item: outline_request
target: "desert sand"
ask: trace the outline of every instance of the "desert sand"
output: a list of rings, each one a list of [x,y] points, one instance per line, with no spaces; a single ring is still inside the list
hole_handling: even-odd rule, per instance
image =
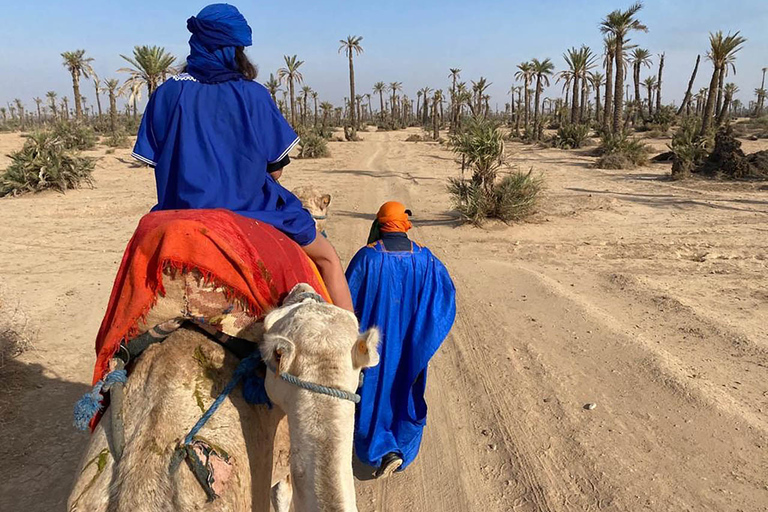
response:
[[[517,225],[489,224],[483,228],[461,225],[451,211],[445,180],[460,171],[451,153],[441,144],[403,141],[412,131],[364,132],[360,143],[330,143],[332,158],[293,161],[282,178],[289,188],[310,183],[333,195],[328,234],[346,264],[365,240],[373,214],[382,202],[397,198],[415,211],[413,238],[431,248],[447,265],[459,290],[456,326],[431,364],[427,395],[430,412],[421,454],[409,469],[386,480],[372,480],[358,467],[358,506],[361,511],[745,511],[768,511],[768,184],[692,180],[678,183],[665,180],[670,164],[655,164],[633,171],[594,170],[586,153],[508,144],[509,161],[518,169],[543,174],[548,188],[535,216]],[[123,250],[139,219],[154,203],[152,170],[134,163],[125,149],[109,155],[99,148],[95,188],[59,193],[51,192],[0,201],[0,284],[32,321],[34,347],[0,368],[0,458],[3,462],[0,511],[62,511],[88,436],[72,428],[71,406],[89,387],[94,360],[93,343]],[[21,147],[19,135],[1,134],[1,155]],[[768,149],[767,143],[745,142],[745,150]],[[661,152],[665,140],[651,143]],[[0,155],[0,169],[9,160]]]

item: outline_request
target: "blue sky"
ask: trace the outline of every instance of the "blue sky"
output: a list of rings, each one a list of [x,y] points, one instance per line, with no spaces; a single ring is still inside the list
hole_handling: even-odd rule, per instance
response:
[[[491,81],[492,106],[503,107],[517,64],[534,57],[552,58],[558,71],[565,66],[561,55],[568,47],[586,44],[600,52],[602,38],[597,25],[608,11],[629,6],[630,1],[581,0],[500,1],[466,0],[319,1],[267,2],[249,0],[236,3],[254,29],[254,45],[248,52],[264,80],[282,64],[282,55],[297,54],[303,61],[304,81],[320,93],[320,97],[339,104],[348,89],[346,60],[338,52],[338,40],[349,34],[362,34],[365,53],[356,60],[357,89],[368,92],[375,81],[402,81],[407,94],[414,98],[416,90],[425,86],[448,89],[448,68],[461,67],[463,80],[475,80],[482,75]],[[136,44],[161,45],[180,58],[186,57],[188,35],[185,21],[208,2],[172,0],[109,2],[89,0],[32,0],[4,4],[0,25],[4,40],[0,60],[0,105],[17,97],[32,107],[32,98],[52,89],[72,97],[71,81],[59,58],[62,51],[83,48],[95,59],[94,67],[101,77],[122,77],[115,71],[124,65],[118,54],[129,54]],[[730,77],[742,90],[737,96],[746,103],[760,84],[760,68],[768,66],[768,1],[649,0],[639,18],[649,26],[649,33],[633,35],[632,41],[651,51],[656,65],[658,52],[666,52],[663,99],[680,101],[697,53],[706,53],[709,30],[740,31],[749,40],[737,57],[737,76]],[[711,67],[703,61],[695,89],[707,86]],[[93,87],[84,86],[85,95],[92,101]],[[555,85],[548,95],[559,94],[560,87]]]

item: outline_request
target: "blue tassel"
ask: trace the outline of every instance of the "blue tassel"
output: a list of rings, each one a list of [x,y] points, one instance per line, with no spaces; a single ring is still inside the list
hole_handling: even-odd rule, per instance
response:
[[[102,404],[104,397],[103,391],[108,391],[114,384],[127,382],[127,374],[126,370],[122,369],[113,371],[106,375],[104,379],[96,383],[91,392],[87,393],[75,404],[74,411],[74,424],[76,428],[83,431],[88,430],[91,421],[102,409]]]
[[[101,392],[104,382],[98,381],[91,392],[87,393],[75,404],[74,411],[74,424],[77,429],[85,431],[89,428],[90,421],[101,411],[103,396]]]
[[[247,403],[251,404],[260,405],[266,404],[271,409],[272,405],[266,392],[264,380],[255,373],[251,373],[244,377],[242,385],[242,394]]]

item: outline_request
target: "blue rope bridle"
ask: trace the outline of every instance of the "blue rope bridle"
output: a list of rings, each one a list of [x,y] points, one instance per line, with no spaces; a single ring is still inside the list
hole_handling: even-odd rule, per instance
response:
[[[294,375],[285,372],[277,374],[280,379],[288,383],[317,394],[322,394],[336,398],[350,401],[356,404],[360,402],[361,398],[359,394],[346,391],[303,380]],[[267,367],[272,371],[277,373],[277,369],[272,365],[268,363]]]
[[[327,215],[312,215],[312,218],[315,220],[325,220],[327,219]],[[320,232],[321,234],[324,238],[328,238],[327,234],[325,230],[324,230]]]

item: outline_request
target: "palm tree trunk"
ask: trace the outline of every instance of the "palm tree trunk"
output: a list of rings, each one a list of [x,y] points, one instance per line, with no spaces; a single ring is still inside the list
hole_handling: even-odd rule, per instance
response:
[[[82,113],[81,98],[79,84],[79,73],[77,70],[73,70],[72,73],[73,89],[75,104],[75,108],[76,120],[79,121],[82,119]]]
[[[115,136],[117,128],[117,120],[116,99],[115,94],[113,90],[109,90],[109,97],[110,109],[109,113],[110,117],[110,130],[113,136]]]
[[[433,129],[433,139],[438,141],[439,137],[439,123],[438,100],[438,96],[436,93],[433,97],[432,113]]]
[[[721,126],[725,120],[727,116],[728,112],[732,99],[731,95],[727,91],[724,95],[724,101],[719,112],[716,123],[717,127]]]
[[[603,113],[602,125],[605,132],[609,131],[611,120],[611,113],[613,98],[613,66],[614,54],[609,54],[606,59],[606,75],[604,112]]]
[[[661,109],[662,87],[662,77],[664,65],[665,55],[663,52],[660,56],[659,69],[658,74],[658,78],[656,90],[657,90],[656,97],[656,107],[655,111],[658,113]]]
[[[599,84],[596,88],[595,86],[596,94],[596,115],[595,113],[596,118],[596,122],[599,124],[601,121],[601,117],[602,111],[601,102],[600,89]]]
[[[616,75],[614,93],[613,128],[613,133],[618,134],[621,130],[621,120],[623,108],[624,79],[623,66],[623,49],[624,43],[623,38],[616,36],[616,46],[614,59]]]
[[[717,93],[716,108],[714,112],[715,115],[719,115],[719,113],[722,107],[723,99],[723,92],[725,72],[725,67],[720,69],[719,76]]]
[[[581,95],[580,116],[580,121],[588,122],[589,120],[587,115],[588,99],[587,93],[588,89],[587,79],[584,77],[582,77],[581,82]]]
[[[530,99],[529,85],[530,85],[527,75],[524,82],[525,90],[524,96],[525,100],[525,109],[524,118],[526,132],[528,130],[529,126]]]
[[[651,118],[653,114],[652,109],[652,87],[649,86],[647,87],[648,91],[648,103],[649,119]]]
[[[696,63],[687,88],[683,101],[679,109],[678,108],[677,116],[681,116],[683,112],[687,107],[690,103],[692,96],[692,88],[694,84],[700,62],[700,55],[697,55]]]
[[[347,48],[349,61],[349,69],[350,91],[350,102],[353,108],[351,108],[351,120],[350,118],[353,138],[358,127],[356,117],[356,110],[353,105],[356,103],[355,86],[355,82],[353,60],[353,52],[352,48]]]
[[[642,100],[640,94],[640,74],[641,72],[640,67],[640,63],[636,62],[634,65],[634,71],[633,76],[635,97],[634,120],[636,122],[639,115],[643,114],[642,104]]]
[[[579,95],[579,80],[578,76],[574,75],[573,80],[572,107],[571,105],[571,124],[580,124],[581,120],[580,118]]]
[[[291,124],[295,131],[297,126],[296,123],[295,95],[294,86],[294,82],[293,77],[289,77],[289,88],[290,98],[291,120]]]
[[[385,111],[385,107],[383,97],[383,91],[379,90],[380,98],[380,115],[382,123],[384,121]]]
[[[133,104],[133,115],[135,121],[138,117],[137,110],[137,99],[136,95],[134,95]]]
[[[102,115],[102,107],[101,107],[99,90],[98,86],[95,86],[95,92],[97,103],[99,119]]]
[[[705,136],[709,129],[712,123],[712,117],[714,111],[720,72],[719,67],[715,66],[713,72],[707,97],[707,100],[704,109],[700,136]]]
[[[539,117],[539,109],[541,90],[541,75],[537,75],[536,80],[536,85],[534,101],[534,138],[538,140],[537,133],[538,135]]]

